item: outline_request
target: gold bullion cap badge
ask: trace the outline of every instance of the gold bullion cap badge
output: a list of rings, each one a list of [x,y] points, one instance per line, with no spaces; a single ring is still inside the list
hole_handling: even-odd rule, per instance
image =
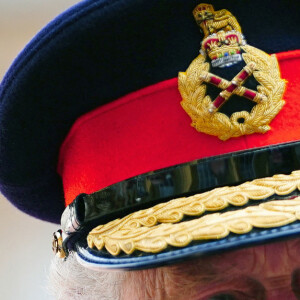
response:
[[[199,56],[194,59],[186,71],[179,73],[178,83],[182,99],[181,105],[192,120],[191,124],[197,131],[216,136],[222,140],[254,133],[264,133],[271,129],[269,124],[282,108],[285,102],[282,98],[285,90],[285,81],[281,77],[276,55],[270,55],[261,50],[247,44],[237,19],[226,9],[215,11],[213,6],[209,4],[200,4],[195,7],[193,14],[204,35]],[[255,105],[250,111],[242,111],[234,112],[229,116],[221,112],[221,108],[233,95],[253,101]],[[240,64],[244,62],[239,71],[229,80],[215,74],[213,70],[228,68],[228,73],[231,73],[232,66]],[[256,89],[250,89],[244,85],[247,79],[253,76],[257,83]],[[207,91],[210,85],[219,88],[219,94],[213,98]]]

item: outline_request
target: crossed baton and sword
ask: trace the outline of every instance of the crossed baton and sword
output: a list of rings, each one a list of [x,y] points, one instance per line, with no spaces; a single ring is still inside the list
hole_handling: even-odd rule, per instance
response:
[[[247,88],[242,85],[248,77],[252,75],[255,68],[255,62],[250,62],[230,81],[220,77],[208,72],[202,72],[200,76],[201,80],[214,85],[222,89],[222,91],[214,100],[209,108],[209,112],[212,113],[216,112],[233,94],[249,99],[257,103],[267,100],[266,95],[253,90]]]

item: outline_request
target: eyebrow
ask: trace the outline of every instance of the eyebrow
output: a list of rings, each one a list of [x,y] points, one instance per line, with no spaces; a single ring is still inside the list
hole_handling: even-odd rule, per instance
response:
[[[197,277],[197,280],[204,282],[208,282],[214,279],[217,274],[218,274],[217,270],[215,270],[214,266],[208,261],[203,261],[203,259],[197,259],[197,261],[193,260],[178,264],[171,267],[166,267],[165,271],[170,275],[176,277],[183,278],[187,278],[191,277],[193,278]]]
[[[222,274],[229,274],[233,270],[237,270],[236,264],[232,263],[231,262],[230,258],[235,252],[224,252],[226,253],[215,255],[210,255],[203,257],[197,258],[183,262],[173,266],[164,267],[167,272],[171,272],[175,276],[180,276],[193,274],[193,277],[198,276],[196,277],[204,281],[210,281],[220,274],[220,262],[226,261],[226,267],[222,270]],[[243,249],[245,251],[244,255],[251,250]],[[253,253],[248,253],[251,255]]]
[[[210,264],[206,264],[204,260],[196,264],[192,261],[182,264],[172,267],[166,267],[161,270],[168,279],[169,288],[176,289],[178,293],[182,294],[187,290],[192,291],[201,295],[201,300],[204,297],[211,297],[217,293],[232,292],[233,294],[246,295],[250,298],[256,299],[257,295],[260,299],[264,299],[266,291],[262,283],[250,276],[243,274],[238,274],[238,273],[231,275],[229,270],[224,270],[224,272],[215,272],[214,267]]]
[[[151,277],[151,281],[156,281],[158,290],[168,290],[171,288],[175,289],[179,293],[183,293],[189,290],[203,291],[206,297],[214,295],[209,291],[209,287],[220,292],[228,291],[244,293],[253,297],[257,297],[257,295],[262,295],[261,298],[264,299],[264,294],[266,293],[266,289],[263,284],[255,274],[259,276],[262,266],[256,258],[258,248],[247,248],[236,251],[225,252],[221,254],[202,257],[179,263],[175,265],[162,267],[157,269],[152,269],[152,272],[144,272],[144,280]],[[300,268],[297,272],[295,271],[288,275],[290,279],[291,287],[295,295],[300,296]],[[300,244],[296,242],[290,245],[297,249]],[[253,266],[259,267],[252,276]],[[158,282],[155,278],[164,278],[162,282]],[[246,257],[253,258],[253,262]],[[262,248],[258,251],[264,251]],[[141,286],[145,281],[141,282]],[[169,287],[164,286],[169,284]]]
[[[292,274],[291,282],[291,286],[293,293],[294,291],[295,296],[300,298],[300,268],[298,268],[294,270]]]

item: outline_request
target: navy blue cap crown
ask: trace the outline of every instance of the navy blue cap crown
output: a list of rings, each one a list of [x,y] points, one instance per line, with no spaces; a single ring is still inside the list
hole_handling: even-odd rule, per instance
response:
[[[161,0],[148,1],[130,0],[87,0],[78,4],[56,18],[37,35],[20,54],[7,73],[0,87],[0,181],[1,191],[15,206],[33,216],[49,221],[58,223],[64,207],[62,183],[56,171],[59,148],[74,121],[81,115],[97,107],[128,93],[167,79],[176,77],[179,70],[184,70],[190,62],[197,54],[202,37],[193,19],[192,11],[199,1]],[[252,45],[270,53],[299,49],[300,39],[298,23],[300,3],[296,1],[261,1],[257,0],[241,1],[228,0],[225,5],[227,9],[237,16],[245,34]],[[224,8],[224,1],[215,0],[213,4],[216,9]]]

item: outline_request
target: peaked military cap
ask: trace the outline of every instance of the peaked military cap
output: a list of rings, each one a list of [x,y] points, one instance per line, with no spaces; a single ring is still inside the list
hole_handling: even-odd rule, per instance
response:
[[[63,258],[71,251],[76,251],[79,262],[93,268],[138,268],[151,267],[193,257],[295,236],[300,234],[299,212],[300,208],[300,125],[298,97],[300,84],[300,35],[298,27],[298,16],[300,5],[297,1],[235,1],[231,0],[202,3],[192,0],[187,1],[87,0],[76,5],[53,20],[27,45],[14,62],[2,81],[0,89],[0,191],[19,209],[37,218],[61,224],[62,230],[54,234],[54,250]]]

